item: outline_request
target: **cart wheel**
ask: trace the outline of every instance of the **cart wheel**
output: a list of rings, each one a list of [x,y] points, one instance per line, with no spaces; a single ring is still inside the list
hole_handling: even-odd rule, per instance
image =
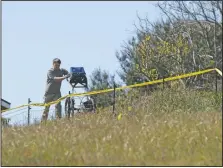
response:
[[[70,107],[71,104],[69,96],[65,101],[65,114],[66,118],[70,119],[68,118],[70,118],[71,106]]]

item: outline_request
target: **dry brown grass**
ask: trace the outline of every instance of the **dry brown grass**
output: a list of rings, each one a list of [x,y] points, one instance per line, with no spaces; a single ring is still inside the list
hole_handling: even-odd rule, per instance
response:
[[[128,99],[119,99],[117,106],[117,112],[122,112],[123,116],[120,120],[112,116],[109,110],[100,110],[98,114],[92,115],[79,115],[69,121],[65,119],[58,121],[50,121],[46,124],[26,127],[8,128],[3,128],[2,141],[2,165],[5,166],[102,166],[118,166],[125,165],[132,166],[136,165],[141,166],[166,166],[170,165],[175,166],[222,166],[222,114],[220,110],[221,104],[221,95],[217,97],[212,93],[187,91],[175,92],[167,90],[164,92],[157,92],[151,97],[141,97],[138,99],[133,99],[135,95]]]

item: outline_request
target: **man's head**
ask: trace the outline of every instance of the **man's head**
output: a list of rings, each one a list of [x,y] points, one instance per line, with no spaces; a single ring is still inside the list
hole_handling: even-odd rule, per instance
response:
[[[55,69],[59,69],[60,68],[61,60],[57,58],[53,59],[53,68]]]

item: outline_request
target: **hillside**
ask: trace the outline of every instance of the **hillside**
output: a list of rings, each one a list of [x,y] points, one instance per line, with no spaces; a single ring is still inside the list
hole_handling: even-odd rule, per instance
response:
[[[3,128],[2,133],[2,166],[122,166],[137,166],[169,166],[222,166],[222,115],[221,110],[222,92],[217,95],[213,92],[195,91],[186,90],[182,91],[165,90],[156,92],[151,96],[142,96],[138,98],[133,94],[129,95],[127,99],[123,98],[119,99],[116,109],[116,113],[122,113],[122,118],[119,120],[111,114],[111,109],[99,109],[98,114],[93,114],[79,115],[69,121],[66,118],[59,121],[50,121],[44,124],[25,127]]]

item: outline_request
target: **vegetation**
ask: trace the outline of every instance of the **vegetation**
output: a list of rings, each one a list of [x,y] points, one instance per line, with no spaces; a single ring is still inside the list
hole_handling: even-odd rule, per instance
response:
[[[92,73],[92,74],[90,77],[90,83],[89,90],[91,91],[107,89],[111,89],[114,88],[115,80],[114,81],[114,76],[110,75],[109,72],[104,71],[106,70],[101,70],[101,68],[96,68]],[[112,97],[113,96],[112,93],[108,93],[104,94],[94,95],[92,97],[95,101],[97,108],[99,108],[106,107],[112,105],[113,102]],[[118,86],[120,86],[119,84]]]
[[[162,166],[172,165],[179,166],[222,166],[222,115],[220,111],[221,103],[221,92],[217,98],[212,92],[182,91],[166,90],[162,92],[158,91],[151,96],[143,96],[136,99],[134,93],[128,95],[129,98],[118,101],[116,111],[122,113],[122,118],[119,120],[110,113],[110,109],[99,110],[98,114],[80,115],[76,116],[71,120],[63,119],[49,122],[45,124],[37,125],[26,127],[4,128],[2,136],[2,166],[110,166],[117,166],[124,165],[132,166],[136,165],[141,166]]]
[[[175,75],[182,74],[212,68],[217,68],[222,70],[222,1],[206,1],[208,2],[194,1],[189,2],[183,1],[166,1],[164,2],[158,2],[157,6],[161,11],[162,19],[158,20],[155,22],[150,22],[147,16],[142,17],[138,16],[138,24],[135,24],[136,35],[132,37],[122,45],[120,51],[116,51],[116,56],[120,64],[121,69],[117,71],[119,76],[126,85],[151,81]],[[185,88],[194,88],[213,89],[213,82],[217,76],[211,73],[170,82],[169,85],[171,87],[176,85]],[[103,73],[94,73],[100,71],[96,69],[92,74],[93,79],[91,89],[89,90],[97,90],[103,88],[101,85],[96,85],[96,81],[100,82],[101,78],[99,76]],[[106,88],[111,88],[114,81],[110,82],[107,80]],[[158,86],[148,86],[147,90],[153,91]],[[102,100],[111,101],[108,97]],[[110,75],[107,71],[106,76],[109,77]]]
[[[166,1],[157,3],[158,8],[162,10],[163,18],[153,23],[146,17],[143,18],[138,16],[139,20],[139,25],[135,25],[137,33],[135,37],[133,37],[123,45],[123,49],[115,54],[120,63],[122,69],[119,73],[122,80],[126,82],[126,84],[131,84],[143,81],[148,81],[176,74],[180,74],[216,67],[222,70],[222,2],[218,1],[212,1],[204,2],[198,1],[194,2],[178,1]],[[203,85],[213,80],[213,76],[205,74],[194,78],[189,78],[182,82],[186,85],[192,84],[193,87],[197,85]]]
[[[70,120],[65,119],[49,121],[45,124],[38,124],[27,127],[2,128],[2,166],[9,166],[127,166],[222,166],[222,90],[217,93],[212,91],[216,76],[210,73],[168,83],[164,88],[157,85],[117,92],[116,97],[116,112],[118,116],[111,115],[113,99],[112,93],[91,96],[96,100],[97,108],[97,114],[77,115]],[[163,18],[153,23],[149,21],[147,17],[138,17],[139,24],[135,24],[136,34],[123,44],[120,50],[115,53],[121,68],[118,72],[119,76],[126,85],[159,79],[174,75],[192,72],[209,68],[219,68],[222,72],[222,1],[208,1],[204,2],[198,1],[166,1],[157,3],[157,7],[162,10]],[[118,87],[113,75],[97,67],[90,77],[90,91],[113,88],[115,82]],[[199,87],[206,89],[201,90],[195,89]]]
[[[2,117],[1,119],[1,123],[3,127],[6,127],[10,125],[9,122],[10,124],[10,120],[11,119],[7,118]]]

